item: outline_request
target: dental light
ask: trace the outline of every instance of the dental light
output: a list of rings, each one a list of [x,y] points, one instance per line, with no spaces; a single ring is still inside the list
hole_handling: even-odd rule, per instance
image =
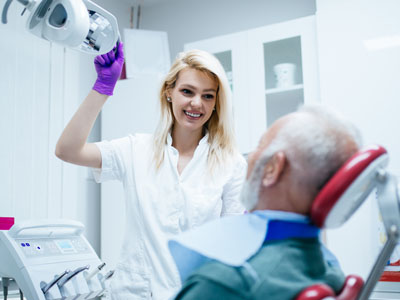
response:
[[[27,11],[30,13],[26,25],[27,30],[33,34],[39,37],[55,43],[87,53],[99,55],[109,52],[117,42],[119,38],[119,32],[116,19],[113,15],[96,4],[89,0],[16,0],[20,3],[25,6],[22,15]],[[12,0],[7,0],[3,8],[2,15],[2,23],[7,24],[7,13]]]

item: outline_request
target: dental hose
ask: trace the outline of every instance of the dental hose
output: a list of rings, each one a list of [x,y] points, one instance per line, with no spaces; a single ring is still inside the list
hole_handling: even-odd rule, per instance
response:
[[[8,294],[8,290],[10,279],[11,278],[3,277],[2,278],[3,292],[4,300],[7,300]]]

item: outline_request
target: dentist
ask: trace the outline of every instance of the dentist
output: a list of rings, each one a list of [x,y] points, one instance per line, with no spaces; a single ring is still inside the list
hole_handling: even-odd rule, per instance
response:
[[[180,233],[225,215],[243,214],[244,209],[239,201],[240,190],[246,173],[246,162],[235,147],[231,103],[231,93],[225,72],[217,59],[209,53],[197,50],[180,53],[165,78],[160,91],[161,116],[154,134],[133,134],[123,138],[95,143],[88,143],[87,138],[99,113],[113,91],[122,69],[124,58],[122,42],[117,49],[95,58],[95,66],[98,76],[92,89],[63,131],[56,146],[56,156],[67,162],[92,168],[97,182],[116,179],[123,183],[125,195],[126,221],[125,236],[118,264],[110,286],[111,299],[167,299],[179,289],[181,284],[178,272],[167,247],[167,240]],[[137,110],[141,104],[137,99]]]

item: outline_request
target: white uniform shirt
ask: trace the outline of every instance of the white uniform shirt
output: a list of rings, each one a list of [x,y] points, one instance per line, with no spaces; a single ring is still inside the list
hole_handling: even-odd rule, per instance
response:
[[[164,161],[159,170],[155,171],[153,160],[152,135],[137,134],[119,139],[97,143],[102,155],[102,169],[94,169],[94,175],[97,182],[115,179],[122,181],[125,193],[126,217],[126,226],[124,240],[118,265],[111,281],[110,294],[113,299],[127,300],[132,299],[167,299],[178,290],[181,284],[178,272],[167,246],[167,240],[175,235],[224,215],[241,214],[244,210],[239,201],[240,190],[245,177],[246,169],[245,159],[240,155],[235,156],[232,161],[211,176],[208,171],[207,160],[209,147],[207,134],[199,143],[192,158],[179,176],[177,166],[179,153],[172,145],[172,139],[169,135],[164,154]]]

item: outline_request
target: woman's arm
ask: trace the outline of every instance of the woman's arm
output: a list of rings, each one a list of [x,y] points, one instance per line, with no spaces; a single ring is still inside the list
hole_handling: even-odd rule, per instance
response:
[[[57,143],[55,153],[57,157],[67,162],[79,165],[97,168],[101,168],[101,154],[97,146],[92,143],[86,143],[87,139],[96,119],[109,95],[101,94],[94,90],[92,90],[76,112],[63,131]]]
[[[121,41],[117,47],[106,54],[96,57],[95,62],[95,66],[98,76],[92,91],[91,91],[67,125],[60,137],[57,143],[55,153],[57,157],[63,160],[74,164],[97,168],[101,168],[102,160],[100,151],[95,144],[86,142],[92,128],[96,119],[108,97],[112,95],[116,83],[121,73],[124,60],[123,49],[123,45]]]

